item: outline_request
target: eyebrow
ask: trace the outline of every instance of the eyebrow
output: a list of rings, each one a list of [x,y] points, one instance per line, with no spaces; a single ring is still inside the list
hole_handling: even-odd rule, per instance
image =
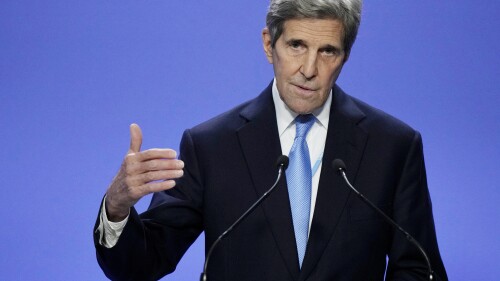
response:
[[[287,44],[293,43],[297,43],[305,45],[308,45],[306,44],[305,44],[304,40],[300,39],[292,39],[294,38],[287,40],[286,41]]]
[[[324,50],[329,49],[341,52],[342,50],[343,49],[336,46],[330,44],[326,44],[318,48],[320,50]],[[296,39],[292,38],[287,40],[286,39],[286,44],[296,43],[304,45],[308,46],[307,45],[305,41],[301,39]]]
[[[329,50],[327,49],[333,50],[338,52],[342,51],[342,48],[339,48],[335,46],[328,44],[327,45],[320,47],[319,50]]]

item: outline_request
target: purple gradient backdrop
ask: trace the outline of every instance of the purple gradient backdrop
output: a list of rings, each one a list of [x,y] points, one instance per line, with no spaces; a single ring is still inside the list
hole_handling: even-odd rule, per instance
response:
[[[100,200],[128,148],[128,125],[132,122],[140,123],[144,134],[143,148],[160,147],[177,148],[183,130],[257,95],[272,78],[272,69],[265,59],[261,45],[260,32],[264,24],[267,1],[129,1],[53,1],[4,0],[0,4],[0,176],[2,187],[0,218],[2,222],[0,258],[0,280],[106,280],[96,263],[92,240],[92,229]],[[398,117],[421,131],[424,139],[428,177],[441,252],[451,280],[497,280],[500,275],[499,219],[500,209],[498,174],[500,151],[500,114],[499,1],[424,0],[420,1],[366,1],[361,29],[350,59],[338,82],[348,92]],[[175,273],[165,280],[197,280],[203,262],[203,236],[188,251]],[[138,203],[138,210],[146,210],[149,196]]]

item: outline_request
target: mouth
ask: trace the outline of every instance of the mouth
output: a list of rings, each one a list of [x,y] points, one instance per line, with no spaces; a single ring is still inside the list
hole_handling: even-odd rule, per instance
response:
[[[293,84],[292,85],[300,92],[306,94],[311,94],[317,91],[317,89],[310,87],[301,85]]]

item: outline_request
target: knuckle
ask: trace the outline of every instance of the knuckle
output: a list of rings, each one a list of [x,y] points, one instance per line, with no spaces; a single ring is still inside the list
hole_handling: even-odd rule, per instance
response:
[[[168,173],[167,177],[171,179],[180,177],[181,175],[182,177],[182,170],[170,170]]]
[[[141,157],[144,159],[149,159],[151,156],[152,151],[150,150],[146,150],[142,152],[141,153]]]
[[[173,169],[174,167],[173,168],[173,164],[172,160],[168,159],[166,160],[164,160],[164,168],[167,169]]]
[[[172,177],[172,174],[170,170],[163,170],[165,171],[161,171],[161,175],[160,176],[162,180],[167,180]]]
[[[158,162],[156,161],[150,161],[148,167],[149,165],[149,169],[151,170],[155,170],[158,169]]]
[[[179,177],[179,170],[170,170],[169,174],[169,178],[175,178]]]
[[[141,186],[140,186],[131,190],[131,194],[135,199],[139,199],[143,197],[145,195],[149,193],[144,191],[147,190],[147,185],[143,185]]]
[[[125,179],[125,183],[128,188],[130,189],[130,187],[132,187],[134,185],[134,181],[132,177],[126,177]]]
[[[126,164],[130,164],[134,162],[135,160],[136,162],[136,158],[137,158],[135,153],[130,153],[125,156],[124,161]]]
[[[142,196],[140,194],[136,193],[132,193],[131,195],[130,193],[130,196],[132,200],[132,201],[136,201],[140,199]]]
[[[143,177],[144,182],[149,182],[154,180],[154,174],[152,172],[148,172],[144,174]]]

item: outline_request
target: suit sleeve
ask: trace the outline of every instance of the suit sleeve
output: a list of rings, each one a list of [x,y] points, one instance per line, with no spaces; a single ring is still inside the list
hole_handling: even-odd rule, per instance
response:
[[[133,207],[130,213],[129,219],[116,245],[109,249],[100,245],[98,235],[94,233],[94,241],[98,262],[106,276],[112,280],[157,280],[174,271],[177,264],[191,244],[195,241],[203,229],[203,221],[201,209],[202,193],[199,168],[196,157],[194,146],[189,131],[185,131],[180,146],[180,157],[185,163],[184,176],[177,181],[176,187],[170,190],[154,194],[149,209],[140,216]],[[99,219],[95,225],[98,226]]]
[[[419,242],[429,257],[434,274],[434,280],[448,281],[447,276],[440,255],[437,242],[432,210],[431,201],[427,184],[421,136],[416,131],[409,149],[394,197],[393,219],[399,224]],[[386,276],[386,280],[396,281],[397,280],[428,280],[427,275],[427,263],[416,247],[408,241],[404,235],[398,231],[394,230],[392,243],[389,250],[389,261]]]

